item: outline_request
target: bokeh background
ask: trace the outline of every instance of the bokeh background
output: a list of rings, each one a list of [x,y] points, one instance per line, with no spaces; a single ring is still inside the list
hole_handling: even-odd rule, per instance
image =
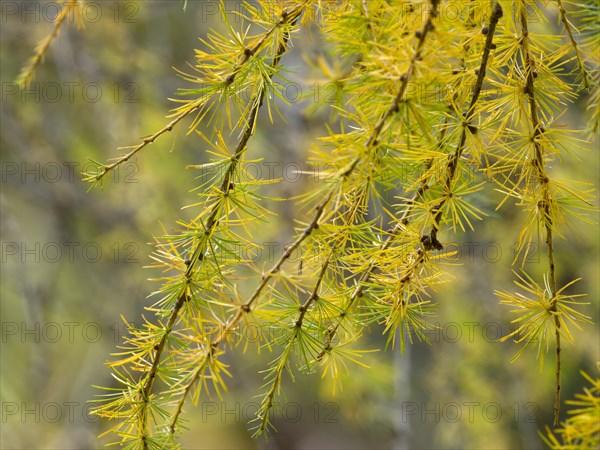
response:
[[[120,342],[125,329],[120,315],[137,324],[155,286],[147,269],[153,238],[173,228],[185,205],[193,203],[196,174],[184,166],[207,162],[206,145],[198,136],[186,134],[185,124],[162,138],[116,172],[101,188],[91,190],[80,178],[92,160],[105,161],[120,154],[116,147],[132,144],[164,126],[173,103],[168,100],[181,87],[189,87],[172,68],[185,69],[208,29],[224,27],[214,2],[188,1],[186,12],[178,1],[90,1],[82,30],[67,22],[59,39],[53,43],[29,90],[18,89],[14,81],[39,41],[51,31],[57,2],[2,1],[0,38],[2,99],[0,107],[2,283],[1,288],[1,447],[8,449],[53,448],[102,448],[109,440],[98,437],[108,426],[89,414],[89,401],[98,391],[91,386],[113,384],[105,362]],[[437,329],[429,334],[431,345],[415,342],[403,356],[395,349],[367,354],[368,369],[352,366],[337,394],[318,375],[300,376],[285,385],[286,399],[275,423],[278,430],[268,441],[251,439],[247,426],[257,408],[263,370],[273,354],[235,351],[227,357],[233,377],[224,398],[209,398],[197,408],[188,407],[189,429],[182,439],[183,448],[205,449],[406,448],[544,448],[538,434],[552,420],[554,355],[551,350],[541,371],[532,351],[510,364],[518,346],[495,341],[510,329],[508,308],[499,305],[493,289],[512,290],[511,260],[523,216],[509,206],[495,213],[493,201],[482,198],[481,205],[491,217],[474,232],[456,236],[459,264],[447,268],[454,278],[442,291],[431,294],[438,304]],[[264,110],[248,151],[262,160],[256,171],[284,178],[273,191],[285,200],[307,191],[316,182],[309,177],[296,177],[292,169],[303,167],[316,137],[326,134],[327,104],[315,110],[315,100],[322,102],[327,86],[307,62],[324,48],[317,29],[299,34],[284,61],[290,80],[306,98],[280,107],[286,122],[275,116],[272,124]],[[599,323],[599,236],[595,225],[581,225],[557,244],[559,283],[582,276],[577,291],[588,292],[586,313]],[[570,398],[585,385],[579,369],[596,377],[600,351],[598,325],[589,325],[574,333],[576,345],[564,345],[563,401]],[[279,216],[257,233],[256,242],[271,243],[277,256],[293,235],[293,220],[299,218],[291,200],[272,204]],[[578,158],[566,158],[559,175],[598,184],[599,160],[597,135]],[[579,101],[564,118],[567,125],[582,128],[585,104]],[[385,338],[375,326],[364,343],[366,348],[384,349]],[[240,3],[229,1],[232,12]],[[251,280],[242,292],[255,286]]]

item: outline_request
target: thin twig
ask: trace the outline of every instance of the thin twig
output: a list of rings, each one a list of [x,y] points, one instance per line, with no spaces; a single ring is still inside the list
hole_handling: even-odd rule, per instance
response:
[[[273,405],[273,400],[281,384],[281,376],[287,364],[292,347],[302,329],[306,313],[312,304],[319,299],[319,289],[323,281],[329,265],[332,254],[330,254],[325,261],[322,266],[313,289],[309,297],[299,308],[300,312],[298,317],[294,325],[294,330],[293,334],[287,343],[285,349],[280,357],[282,362],[275,370],[275,375],[268,392],[262,400],[258,418],[261,421],[255,434],[257,435],[265,431],[269,423],[269,415]]]
[[[556,0],[559,8],[560,17],[563,24],[568,35],[575,53],[578,65],[580,69],[582,76],[583,82],[585,89],[589,90],[590,87],[588,77],[588,73],[580,53],[578,44],[577,43],[572,32],[570,23],[566,16],[566,12],[564,8],[561,0]]]
[[[158,138],[164,134],[171,131],[177,123],[206,104],[206,98],[200,98],[193,102],[167,125],[153,134],[143,138],[140,144],[134,146],[130,152],[116,159],[114,163],[102,166],[102,170],[96,173],[87,173],[83,175],[83,180],[91,182],[95,184],[102,180],[106,174],[113,170],[120,165],[126,162],[143,149],[154,142]],[[306,0],[304,3],[289,11],[284,11],[279,21],[263,34],[261,38],[251,47],[245,48],[240,58],[240,62],[236,64],[231,73],[222,83],[224,89],[231,85],[235,80],[236,76],[244,65],[261,49],[267,40],[273,33],[277,29],[282,25],[290,23],[297,20],[302,11],[310,0]]]
[[[96,173],[83,173],[83,181],[91,182],[95,184],[101,181],[105,175],[120,165],[126,162],[147,146],[153,143],[158,138],[164,134],[171,131],[177,123],[199,108],[203,102],[201,98],[191,105],[196,105],[185,110],[177,116],[168,124],[160,130],[149,136],[142,138],[142,142],[136,146],[128,153],[116,159],[114,163],[102,166],[102,170]]]
[[[56,17],[54,27],[51,33],[37,45],[34,56],[30,60],[22,69],[16,81],[17,84],[21,86],[26,86],[30,83],[37,68],[41,63],[51,44],[59,35],[63,24],[68,15],[79,6],[81,2],[78,0],[67,0],[64,4],[60,12]]]

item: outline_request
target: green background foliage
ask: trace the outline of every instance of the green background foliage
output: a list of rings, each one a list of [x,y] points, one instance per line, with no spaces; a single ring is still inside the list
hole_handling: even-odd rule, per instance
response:
[[[89,400],[100,392],[90,386],[120,387],[103,364],[128,333],[121,317],[140,328],[143,316],[156,324],[153,313],[145,309],[161,297],[146,298],[160,286],[146,279],[164,276],[152,258],[154,238],[183,229],[180,221],[192,221],[203,208],[180,209],[199,201],[202,170],[186,167],[205,164],[215,157],[206,151],[233,151],[250,109],[232,110],[232,124],[241,118],[239,130],[230,134],[225,115],[218,117],[224,145],[219,149],[211,148],[217,137],[207,119],[196,128],[209,139],[189,132],[189,117],[102,181],[102,189],[90,189],[79,175],[95,170],[91,160],[104,162],[123,153],[116,148],[134,144],[169,124],[168,111],[184,104],[168,101],[183,87],[192,101],[206,87],[180,78],[174,68],[192,75],[196,49],[210,50],[195,38],[246,30],[236,12],[242,11],[238,2],[227,2],[230,29],[213,2],[188,1],[184,12],[179,2],[99,2],[85,12],[80,30],[69,19],[36,70],[28,90],[13,83],[38,44],[52,29],[53,10],[43,2],[8,2],[2,6],[1,51],[2,264],[1,441],[3,448],[99,448],[116,437],[96,437],[112,425],[90,414]],[[483,183],[484,189],[466,197],[487,217],[482,222],[469,216],[474,228],[446,225],[440,228],[448,257],[441,263],[450,281],[434,288],[422,299],[438,306],[424,319],[438,327],[423,331],[430,345],[414,337],[401,354],[402,333],[383,334],[385,326],[371,320],[360,341],[349,346],[367,368],[348,360],[336,380],[293,370],[294,380],[282,369],[283,411],[275,411],[270,440],[252,439],[248,427],[265,397],[264,372],[287,347],[279,322],[298,318],[293,290],[268,291],[272,302],[264,309],[262,335],[273,346],[258,349],[248,331],[221,358],[231,375],[220,399],[212,389],[202,393],[199,406],[185,405],[185,431],[178,442],[185,448],[544,448],[539,432],[553,423],[554,357],[551,349],[541,370],[534,346],[511,364],[520,346],[496,340],[516,329],[509,324],[515,317],[493,292],[515,292],[511,267],[526,214],[510,198],[500,211],[495,209],[503,197],[491,180],[474,170],[461,174],[468,183]],[[345,86],[340,81],[350,66],[365,23],[348,19],[328,23],[335,42],[326,41],[317,20],[295,33],[276,77],[282,98],[269,99],[258,114],[256,132],[248,142],[245,166],[251,176],[273,182],[258,186],[262,206],[277,213],[263,222],[247,221],[250,242],[234,248],[236,255],[254,256],[253,243],[264,249],[251,265],[230,264],[239,298],[245,301],[303,227],[312,217],[311,209],[326,194],[316,176],[352,160],[357,143],[369,137],[357,132],[341,143],[316,139],[343,130],[335,105],[354,93],[349,123],[366,123],[388,107],[405,67],[382,57],[364,61],[365,74]],[[582,277],[570,294],[587,293],[579,310],[599,323],[598,225],[580,222],[555,243],[559,287]],[[590,383],[578,373],[582,369],[595,380],[600,353],[598,326],[583,323],[581,329],[571,328],[574,344],[563,342],[562,400],[572,399]],[[394,177],[378,181],[374,205],[363,224],[387,229],[422,158],[388,170]],[[599,183],[598,133],[580,134],[582,150],[563,152],[560,162],[551,164],[550,177]],[[559,131],[586,129],[586,93],[570,105],[555,107]],[[531,14],[531,29],[546,35],[563,34],[555,2],[547,2],[547,23]],[[542,238],[524,268],[540,283],[548,265]],[[562,82],[577,86],[576,62],[566,53]],[[251,73],[240,82],[243,108],[258,85]],[[490,15],[478,17],[472,34],[457,26],[457,31],[475,42]],[[398,38],[384,32],[394,21],[378,21],[382,49]],[[370,242],[378,234],[357,226],[352,242]],[[303,258],[303,274],[317,272],[324,259]],[[342,262],[347,270],[364,265],[359,251]],[[563,90],[548,73],[543,91],[549,95]],[[316,200],[299,209],[296,197],[316,192]],[[467,54],[466,65],[478,68],[482,51]],[[410,127],[428,128],[438,119],[427,116]],[[318,238],[302,255],[322,252]],[[468,89],[459,90],[460,101],[469,101],[473,79]],[[504,28],[497,45],[508,44],[510,35]],[[386,79],[376,75],[392,67],[398,72]],[[299,258],[292,258],[289,271],[300,272]],[[302,285],[308,298],[315,276]],[[388,2],[367,2],[373,12]],[[506,1],[502,28],[512,13]],[[321,233],[336,233],[336,228],[321,225]],[[253,25],[248,33],[259,34],[263,28]],[[563,402],[561,420],[569,416]],[[517,138],[507,148],[519,149]],[[297,167],[309,173],[297,177]],[[385,345],[395,336],[396,347]],[[357,316],[365,325],[370,316]],[[596,211],[587,215],[597,223]]]

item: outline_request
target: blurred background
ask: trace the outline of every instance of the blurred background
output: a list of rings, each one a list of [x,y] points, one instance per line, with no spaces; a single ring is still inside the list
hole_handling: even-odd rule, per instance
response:
[[[13,83],[39,41],[50,33],[59,3],[3,0],[0,37],[2,100],[0,107],[2,285],[1,290],[1,447],[8,449],[51,448],[102,448],[109,440],[98,437],[108,426],[90,414],[88,401],[99,392],[91,386],[113,384],[105,363],[126,332],[121,316],[138,324],[149,294],[159,286],[148,280],[153,274],[146,268],[153,238],[174,227],[183,206],[194,202],[195,173],[184,166],[208,161],[205,144],[198,136],[187,136],[184,123],[116,171],[102,187],[89,191],[80,174],[94,164],[119,155],[117,147],[133,144],[164,126],[176,89],[188,86],[172,68],[185,69],[209,27],[223,27],[215,2],[189,1],[184,13],[182,1],[112,1],[88,2],[83,30],[67,22],[26,91]],[[491,216],[472,233],[456,236],[457,266],[447,267],[454,279],[432,299],[440,304],[429,344],[415,342],[403,356],[396,349],[371,353],[365,358],[371,369],[353,366],[336,393],[318,375],[300,376],[284,385],[286,398],[275,420],[277,430],[268,441],[251,439],[247,427],[258,406],[262,370],[274,355],[237,349],[227,357],[233,377],[223,399],[209,398],[196,408],[188,406],[189,429],[181,441],[185,449],[424,448],[545,448],[537,433],[551,423],[554,391],[554,356],[551,350],[541,371],[532,350],[511,364],[518,347],[511,342],[499,343],[495,340],[509,331],[512,317],[493,294],[494,289],[513,291],[510,265],[523,216],[509,206],[495,214],[493,201],[482,199],[481,207]],[[275,116],[272,124],[264,110],[248,150],[253,158],[265,158],[256,171],[284,178],[275,186],[278,195],[286,200],[309,190],[315,180],[294,175],[292,169],[303,168],[314,139],[326,133],[327,108],[314,109],[316,91],[326,87],[305,61],[316,56],[322,43],[316,29],[298,35],[283,64],[292,70],[288,77],[306,98],[280,107],[286,122]],[[575,291],[588,293],[586,312],[596,323],[574,331],[575,345],[563,345],[563,400],[569,399],[585,385],[579,369],[597,377],[596,362],[600,360],[599,318],[599,239],[597,226],[581,225],[556,245],[560,283],[582,276]],[[256,236],[278,254],[293,235],[292,223],[298,214],[291,201],[274,203],[278,216]],[[566,158],[558,176],[598,184],[599,158],[597,135],[577,159]],[[583,128],[585,103],[577,103],[564,118],[569,126]],[[373,328],[364,347],[384,349],[385,339],[381,329]],[[538,251],[540,264],[545,264],[545,254]],[[229,1],[233,12],[239,2]]]

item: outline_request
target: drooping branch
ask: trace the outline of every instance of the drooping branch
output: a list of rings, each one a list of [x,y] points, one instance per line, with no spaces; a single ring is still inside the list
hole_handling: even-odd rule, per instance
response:
[[[193,282],[193,275],[203,261],[203,257],[211,237],[216,232],[226,197],[230,195],[231,185],[239,164],[246,150],[248,142],[254,132],[257,118],[266,94],[265,86],[258,87],[251,101],[252,106],[245,121],[245,127],[240,139],[232,155],[229,159],[227,168],[220,183],[220,197],[213,203],[206,220],[202,222],[203,229],[193,238],[195,242],[190,255],[186,262],[186,270],[181,275],[181,285],[174,294],[174,302],[164,326],[157,328],[151,353],[144,354],[143,362],[149,366],[136,385],[139,390],[139,403],[133,409],[138,420],[139,439],[144,450],[149,448],[151,437],[149,410],[151,406],[151,395],[164,354],[167,350],[169,339],[184,306],[190,297],[190,292]],[[285,31],[281,40],[270,63],[272,70],[265,76],[272,77],[275,71],[288,47],[291,32]],[[293,28],[302,12],[302,8],[298,7],[290,11],[283,12],[277,24]],[[115,367],[128,364],[133,358],[128,357],[123,360],[110,364]],[[96,413],[110,415],[112,411],[98,408]],[[265,37],[253,48],[258,49],[265,43]],[[307,6],[308,2],[304,2],[301,7]],[[266,35],[271,35],[273,31],[269,31]],[[177,410],[175,422],[179,414]]]
[[[261,88],[258,98],[250,100],[254,106],[250,112],[244,132],[231,159],[231,163],[222,181],[221,189],[224,193],[228,191],[235,168],[246,149],[247,144],[254,131],[257,117],[264,100],[265,90]],[[208,364],[209,359],[213,356],[216,349],[227,334],[225,333],[214,340],[208,348],[205,359],[197,367],[182,391],[169,424],[169,431],[172,436],[176,431],[176,425],[182,412],[187,396]],[[291,36],[287,33],[281,42],[271,63],[272,69],[276,68],[287,49],[287,45]],[[283,11],[279,24],[288,23],[293,26],[297,21],[303,9],[299,7],[289,12]],[[241,307],[233,320],[228,323],[225,329],[231,331],[241,316],[242,311],[249,310],[250,306],[260,293],[259,290],[249,302]],[[217,218],[220,212],[220,204],[217,204],[209,216],[206,227],[208,234],[218,223]],[[186,295],[182,293],[173,310],[169,323],[174,323],[176,317],[186,301]],[[204,251],[197,247],[189,261],[187,274]],[[294,248],[289,248],[286,260],[290,256]],[[272,268],[271,275],[275,273],[279,268]],[[263,278],[262,288],[267,283],[267,279]],[[261,39],[260,46],[265,41]],[[281,260],[280,267],[285,260]],[[154,368],[159,364],[155,362]],[[304,2],[303,7],[308,3]]]
[[[456,175],[456,166],[465,146],[467,129],[469,129],[473,115],[474,109],[482,89],[486,69],[493,41],[496,26],[503,13],[501,6],[496,3],[491,16],[485,45],[479,70],[477,82],[475,86],[458,145],[455,151],[450,157],[446,166],[446,176],[445,183],[449,187],[453,182]],[[341,313],[336,323],[326,337],[325,345],[318,355],[316,360],[321,360],[325,354],[333,349],[332,343],[343,320],[358,298],[362,296],[366,284],[369,280],[377,266],[376,261],[372,261],[366,270],[362,273],[352,294],[349,299],[346,307]],[[414,253],[409,254],[406,260],[410,260],[409,274],[403,278],[407,280],[402,286],[407,286],[412,274],[425,259],[427,251],[438,250],[443,247],[436,238],[437,231],[442,215],[442,209],[443,203],[440,203],[434,219],[431,235],[423,237],[428,239],[421,239],[421,246],[414,249]],[[379,250],[386,251],[405,228],[416,200],[430,187],[425,180],[418,189],[410,200],[406,201],[404,211],[398,222],[389,234],[384,242],[380,245]],[[428,28],[426,24],[424,30]]]
[[[549,179],[546,173],[542,146],[540,142],[543,134],[542,124],[538,115],[538,108],[535,96],[534,86],[535,72],[535,63],[529,47],[529,39],[528,24],[526,12],[526,5],[521,0],[519,16],[522,30],[521,43],[523,53],[525,80],[525,92],[529,105],[529,118],[533,130],[532,139],[534,150],[534,166],[542,193],[542,200],[539,207],[542,211],[542,222],[546,233],[545,241],[548,253],[549,279],[550,295],[551,295],[549,311],[553,314],[554,319],[556,342],[556,389],[554,411],[554,427],[558,426],[560,409],[561,373],[561,338],[560,331],[561,325],[557,310],[557,290],[553,236],[553,221],[550,210],[552,201],[552,195],[550,191]]]
[[[486,31],[486,39],[483,50],[481,62],[477,74],[477,79],[473,89],[472,97],[468,109],[465,113],[462,125],[461,135],[455,151],[450,156],[446,168],[445,188],[450,192],[452,184],[456,174],[458,163],[465,148],[467,133],[476,132],[476,128],[472,124],[475,114],[475,108],[482,90],[488,64],[490,54],[493,47],[493,41],[495,30],[499,20],[503,15],[503,11],[499,3],[496,2],[492,11]],[[437,233],[439,229],[443,208],[449,197],[443,197],[440,201],[433,209],[435,213],[431,232],[429,237],[429,241],[424,243],[426,247],[439,248],[440,244],[437,238]]]

